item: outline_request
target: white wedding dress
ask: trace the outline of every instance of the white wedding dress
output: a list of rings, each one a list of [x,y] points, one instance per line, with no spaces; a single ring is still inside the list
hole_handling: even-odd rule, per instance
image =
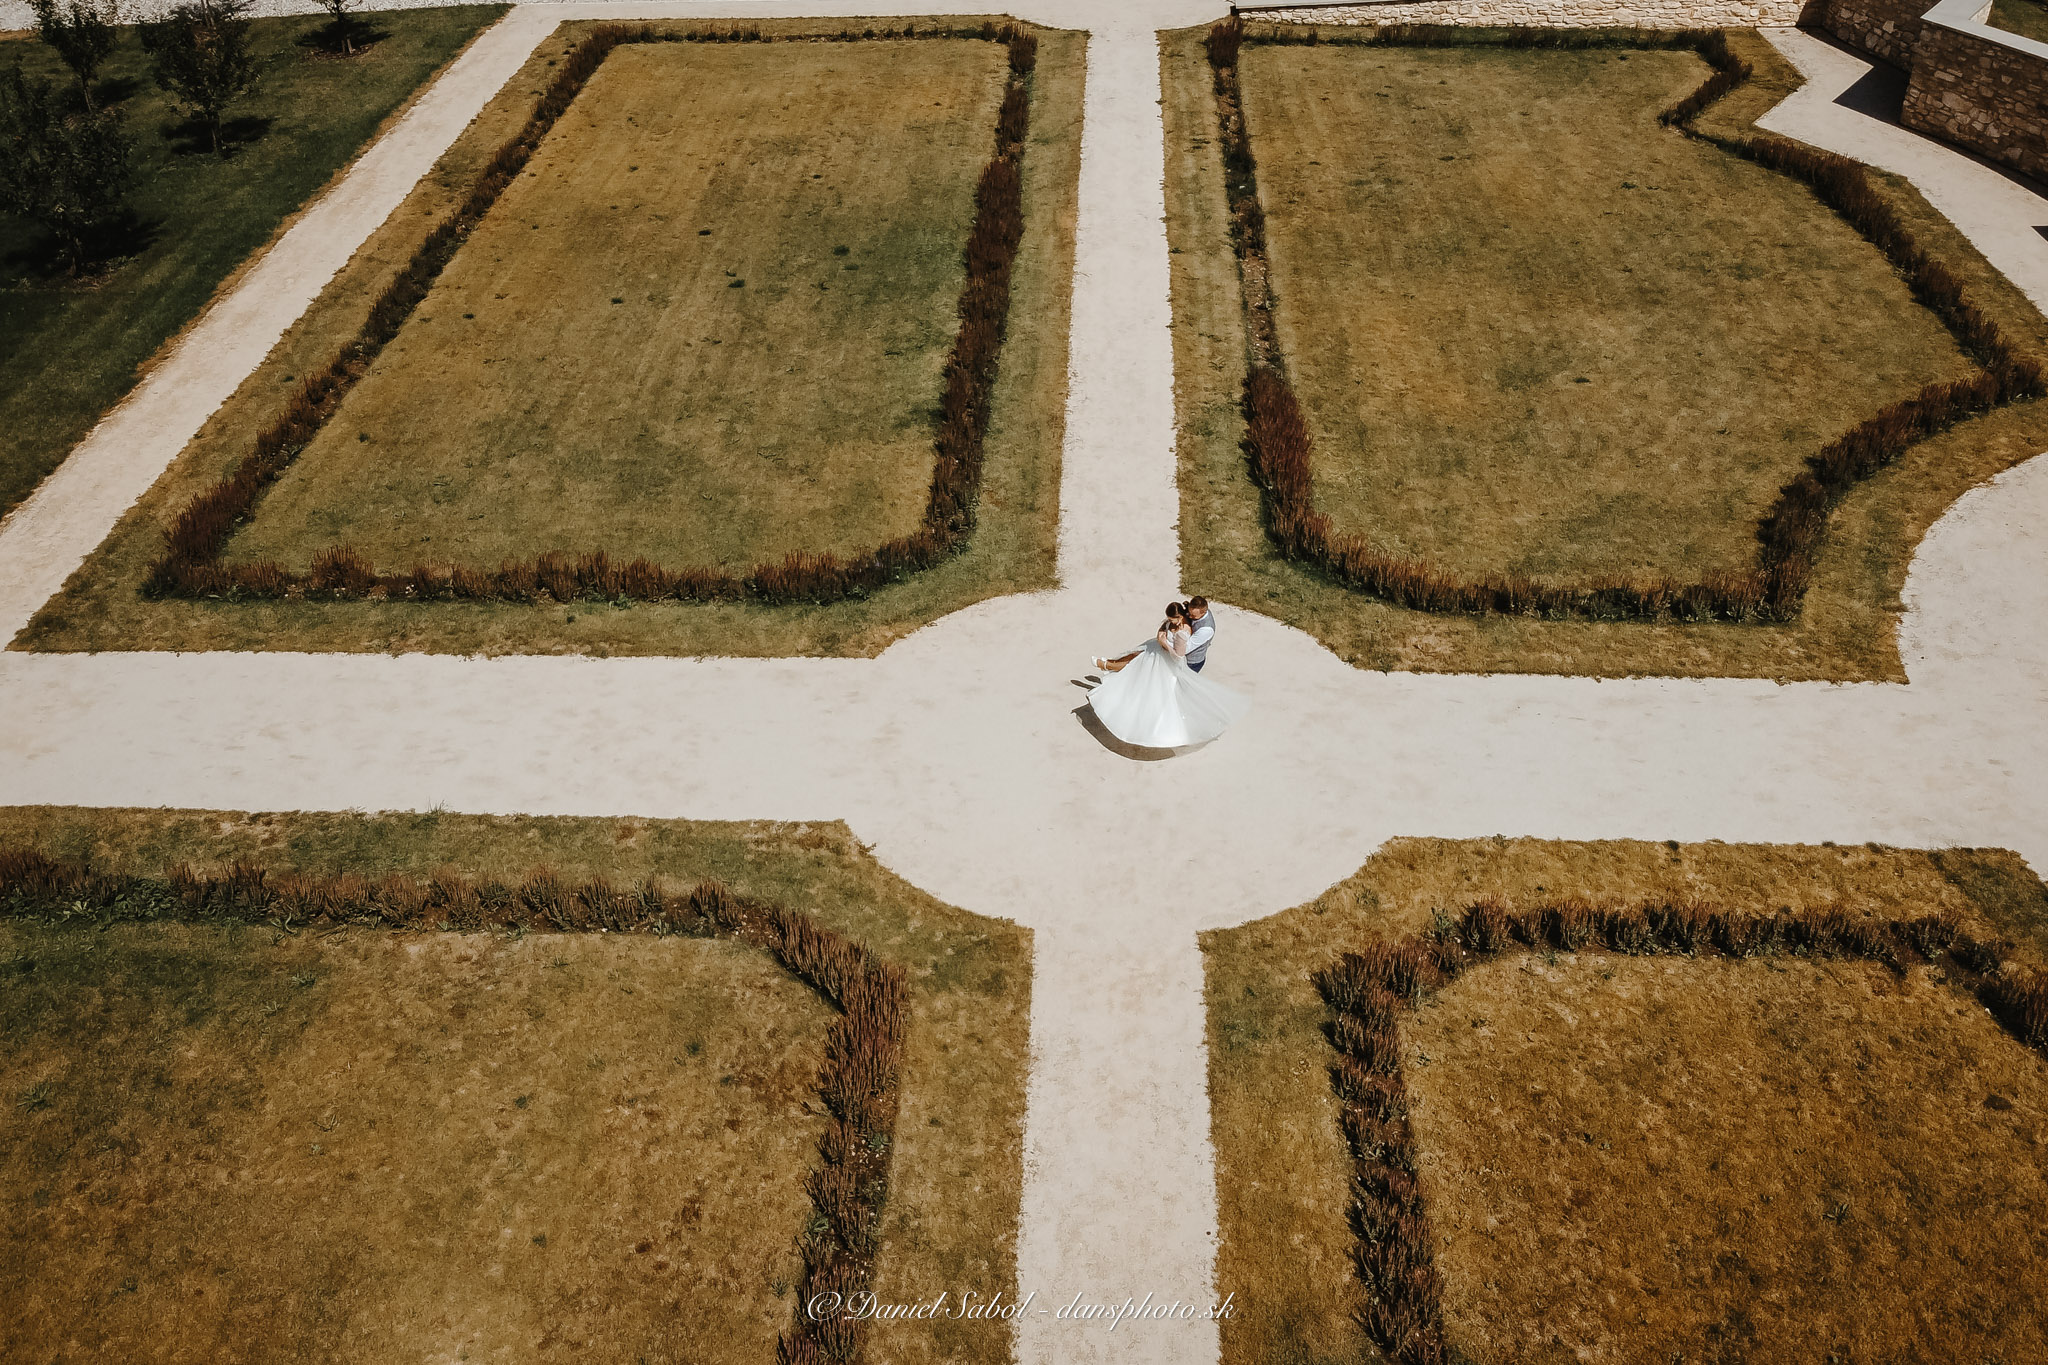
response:
[[[1103,682],[1090,693],[1088,703],[1107,730],[1124,743],[1139,747],[1171,749],[1212,741],[1250,709],[1248,700],[1216,683],[1205,681],[1178,656],[1153,639],[1122,670],[1103,674]]]

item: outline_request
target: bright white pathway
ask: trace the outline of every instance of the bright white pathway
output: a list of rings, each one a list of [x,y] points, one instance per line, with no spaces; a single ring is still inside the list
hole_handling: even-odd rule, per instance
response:
[[[1093,28],[1079,236],[1060,592],[994,601],[947,618],[872,660],[698,660],[237,655],[0,656],[0,801],[276,809],[361,807],[705,818],[845,819],[897,873],[951,902],[1032,926],[1037,950],[1020,1280],[1045,1303],[1210,1296],[1215,1219],[1196,931],[1271,913],[1315,895],[1396,834],[1998,844],[2048,868],[2048,459],[2033,462],[1966,496],[1925,541],[1909,582],[1905,643],[1911,686],[1368,674],[1342,665],[1303,634],[1223,605],[1213,675],[1255,698],[1252,717],[1216,744],[1168,762],[1134,762],[1103,749],[1079,723],[1077,675],[1088,654],[1141,637],[1177,579],[1155,28],[1199,21],[1214,10],[1163,3],[1021,10],[1026,17]],[[1781,130],[1903,170],[1981,241],[2043,213],[2039,200],[1999,207],[1975,196],[1977,166],[1894,127],[1836,120],[1825,101],[1861,73],[1782,37],[1819,86],[1772,115]],[[26,566],[61,576],[176,452],[199,419],[158,384],[116,414],[140,435],[108,480],[38,497],[49,538],[0,529],[0,586]],[[1212,1329],[1127,1323],[1116,1332],[1032,1318],[1018,1335],[1023,1360],[1202,1362],[1217,1353]],[[416,133],[427,161],[488,93],[481,79],[456,90]],[[311,270],[374,228],[379,212],[354,209],[285,270]],[[522,6],[511,50],[547,16],[598,12],[596,5]],[[2042,268],[2009,233],[2001,261],[2024,281]],[[36,604],[0,587],[10,631]],[[785,13],[792,7],[734,6],[688,13]]]

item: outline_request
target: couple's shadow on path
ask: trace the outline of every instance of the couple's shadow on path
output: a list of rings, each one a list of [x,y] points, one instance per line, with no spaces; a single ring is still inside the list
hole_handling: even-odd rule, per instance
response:
[[[1104,748],[1126,759],[1143,762],[1156,762],[1192,753],[1206,747],[1206,743],[1175,748],[1153,748],[1129,744],[1109,732],[1089,704],[1085,702],[1072,712],[1082,728]],[[1090,677],[1069,680],[1078,688],[1088,692],[1099,685],[1100,678]]]

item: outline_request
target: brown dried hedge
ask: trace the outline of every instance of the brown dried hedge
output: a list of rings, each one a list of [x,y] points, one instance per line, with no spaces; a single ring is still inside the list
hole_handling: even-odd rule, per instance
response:
[[[2045,391],[2040,364],[2015,354],[1995,323],[1968,301],[1954,272],[1922,251],[1860,164],[1826,151],[1770,137],[1727,138],[1703,133],[1692,124],[1699,112],[1749,79],[1750,67],[1731,52],[1724,33],[1631,30],[1462,29],[1442,26],[1394,26],[1334,39],[1309,31],[1249,30],[1234,17],[1213,27],[1205,42],[1213,73],[1234,252],[1239,260],[1250,353],[1242,400],[1249,471],[1260,487],[1269,536],[1284,557],[1313,567],[1338,584],[1416,611],[1612,620],[1789,621],[1802,605],[1832,510],[1853,486],[1900,458],[1914,444],[1994,407]],[[1707,572],[1695,581],[1610,576],[1579,584],[1545,583],[1519,574],[1470,579],[1336,531],[1315,505],[1312,438],[1287,376],[1271,314],[1262,207],[1258,198],[1255,160],[1243,114],[1236,58],[1246,42],[1357,45],[1690,48],[1714,69],[1702,86],[1660,115],[1661,123],[1798,180],[1880,250],[1965,350],[1984,367],[1971,378],[1928,384],[1917,396],[1890,405],[1808,458],[1806,471],[1785,485],[1757,528],[1758,557],[1748,570]]]
[[[0,849],[0,917],[96,923],[160,919],[452,930],[518,929],[542,932],[644,932],[732,938],[762,949],[837,1008],[816,1086],[829,1118],[819,1145],[821,1163],[805,1179],[817,1216],[798,1239],[805,1267],[795,1320],[779,1342],[778,1358],[789,1363],[862,1360],[867,1323],[844,1318],[820,1321],[800,1308],[818,1293],[871,1291],[895,1135],[907,987],[905,971],[805,913],[736,895],[717,881],[678,891],[651,879],[631,887],[618,887],[601,877],[571,886],[541,867],[517,885],[456,875],[312,876],[245,861],[202,873],[180,863],[160,878],[110,874],[50,859],[31,849]]]
[[[1337,1056],[1329,1071],[1353,1165],[1349,1220],[1355,1235],[1354,1268],[1369,1294],[1362,1325],[1396,1365],[1441,1365],[1451,1359],[1444,1340],[1441,1296],[1428,1213],[1415,1173],[1415,1150],[1398,1031],[1400,1013],[1471,966],[1500,953],[1537,949],[1634,955],[1718,953],[1737,958],[1773,953],[1878,961],[1898,971],[1909,962],[1946,959],[1951,977],[1974,991],[2015,1036],[2032,1048],[2048,1053],[2048,970],[2007,968],[2000,945],[1971,939],[1943,916],[1884,921],[1851,918],[1839,910],[1761,915],[1722,909],[1700,901],[1658,901],[1613,910],[1570,897],[1521,911],[1489,898],[1471,904],[1458,922],[1396,942],[1376,942],[1342,956],[1314,975],[1314,984],[1331,1012],[1324,1031]]]
[[[1028,130],[1037,38],[1016,26],[985,23],[977,28],[892,29],[777,37],[753,29],[665,32],[616,24],[600,25],[564,59],[521,132],[498,150],[461,206],[432,232],[373,306],[359,332],[323,371],[310,377],[232,472],[181,510],[165,531],[165,549],[144,580],[145,595],[182,598],[476,600],[757,600],[770,603],[822,602],[860,596],[934,565],[963,548],[975,525],[991,396],[1007,326],[1012,269],[1023,231],[1020,166]],[[616,563],[602,550],[574,555],[556,550],[488,566],[418,564],[405,571],[379,569],[346,544],[322,548],[303,575],[275,562],[225,564],[221,558],[237,527],[251,516],[262,493],[301,454],[383,347],[394,338],[440,274],[612,50],[624,43],[689,42],[857,41],[875,38],[991,40],[1007,47],[1009,72],[992,154],[977,188],[955,342],[944,367],[944,386],[935,433],[935,466],[920,529],[853,558],[799,552],[741,573],[667,568],[642,558]]]

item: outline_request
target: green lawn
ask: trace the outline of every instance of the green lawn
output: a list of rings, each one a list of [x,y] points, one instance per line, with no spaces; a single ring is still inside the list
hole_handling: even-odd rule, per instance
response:
[[[476,5],[376,14],[375,28],[388,35],[351,60],[332,60],[302,43],[325,19],[257,19],[252,30],[264,73],[255,94],[232,111],[234,120],[253,120],[226,158],[215,157],[177,128],[177,118],[152,80],[136,29],[124,28],[101,81],[102,97],[117,101],[136,146],[138,181],[129,203],[147,229],[146,245],[102,276],[75,281],[51,274],[37,261],[37,231],[16,219],[0,218],[0,513],[20,502],[126,392],[161,345],[196,316],[223,280],[352,158],[387,118],[504,6]],[[69,83],[71,77],[52,50],[27,35],[0,38],[0,65],[19,60],[27,71]]]

